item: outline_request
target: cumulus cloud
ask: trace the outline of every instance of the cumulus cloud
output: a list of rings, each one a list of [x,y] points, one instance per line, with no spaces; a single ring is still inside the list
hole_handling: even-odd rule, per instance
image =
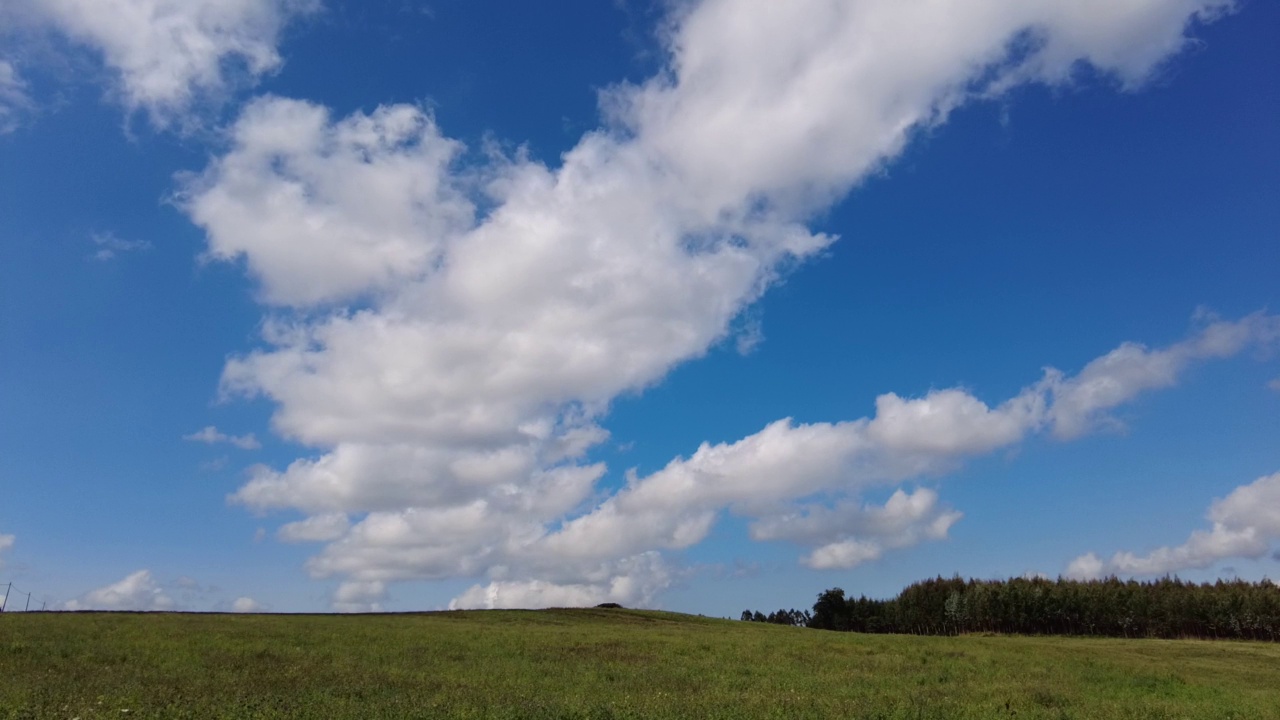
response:
[[[32,103],[27,93],[26,85],[11,62],[0,59],[0,135],[11,132],[18,127],[21,116],[31,108]]]
[[[863,505],[846,501],[831,506],[813,505],[799,507],[786,513],[758,519],[751,527],[751,536],[757,540],[782,540],[818,546],[802,562],[815,569],[850,568],[867,561],[879,559],[886,550],[914,545],[922,541],[945,539],[951,526],[961,518],[962,514],[939,504],[937,492],[922,487],[911,493],[898,489],[883,506]]]
[[[476,608],[492,609],[505,608],[586,607],[606,602],[645,606],[653,603],[658,593],[667,588],[673,579],[673,572],[657,552],[647,551],[616,561],[601,563],[592,568],[580,566],[567,570],[544,569],[542,579],[513,580],[499,580],[483,585],[473,586],[449,603],[451,609]]]
[[[259,613],[265,610],[262,604],[251,598],[242,596],[233,601],[232,606],[232,611],[236,613]]]
[[[156,580],[149,570],[140,570],[113,584],[90,591],[81,597],[67,602],[64,607],[69,610],[157,611],[175,610],[176,604]]]
[[[73,42],[93,50],[119,81],[116,90],[127,109],[145,111],[156,125],[165,127],[201,103],[218,99],[241,82],[250,82],[279,68],[282,62],[276,46],[281,30],[292,17],[318,9],[320,0],[16,0],[10,14],[28,23],[53,29]]]
[[[555,474],[524,478],[533,466],[507,460],[479,466],[502,471],[477,477],[505,481],[498,492],[457,505],[469,495],[454,484],[447,495],[429,482],[444,466],[414,463],[414,454],[372,452],[372,459],[390,465],[386,470],[343,447],[318,462],[302,461],[281,475],[267,469],[238,492],[237,499],[255,506],[345,510],[319,514],[281,528],[282,540],[331,542],[308,566],[316,577],[343,575],[377,583],[374,600],[381,599],[386,581],[488,574],[494,581],[473,587],[457,599],[457,607],[504,607],[525,604],[590,604],[588,600],[645,604],[672,578],[656,550],[681,550],[703,541],[724,510],[752,519],[751,536],[758,541],[786,541],[813,549],[801,561],[816,569],[847,568],[881,558],[888,551],[944,538],[962,514],[942,504],[933,489],[896,490],[882,507],[856,500],[864,490],[950,471],[965,459],[1013,445],[1038,432],[1056,427],[1058,393],[1072,399],[1072,413],[1082,407],[1073,394],[1082,376],[1100,377],[1096,360],[1074,377],[1053,369],[1012,398],[992,408],[961,388],[938,390],[916,399],[889,393],[877,398],[875,416],[839,423],[798,424],[784,419],[734,443],[706,444],[649,476],[629,475],[627,486],[588,512],[571,517],[603,471],[599,465],[558,467]],[[1235,351],[1273,339],[1278,318],[1254,314],[1238,321],[1212,321],[1179,344],[1143,352],[1161,356],[1226,335],[1246,338],[1232,344]],[[339,601],[338,608],[371,610],[373,599]],[[345,513],[376,508],[353,526]],[[350,480],[373,477],[385,483],[364,487]],[[409,497],[409,509],[394,508]]]
[[[1063,418],[1092,417],[1149,389],[1171,384],[1193,358],[1212,357],[1277,340],[1280,317],[1257,314],[1235,321],[1212,320],[1184,341],[1155,351],[1130,343],[1090,363],[1076,376],[1049,368],[1042,379],[994,408],[962,389],[936,390],[920,398],[905,399],[891,392],[877,397],[875,416],[838,423],[794,424],[790,419],[778,421],[735,443],[703,444],[690,458],[678,458],[648,477],[630,477],[628,485],[593,511],[569,521],[539,544],[559,556],[604,558],[647,548],[680,549],[704,540],[721,509],[756,518],[751,534],[757,540],[784,540],[817,547],[803,561],[815,568],[850,567],[881,557],[885,550],[943,538],[961,514],[939,505],[934,491],[896,492],[883,507],[866,507],[850,499],[868,488],[946,472],[968,458],[1012,445],[1049,427],[1058,435]],[[1134,362],[1112,363],[1114,357],[1189,358],[1160,365],[1159,383],[1151,383],[1149,373],[1133,372]],[[791,501],[826,494],[829,505],[787,506]],[[1081,387],[1102,386],[1108,390],[1088,397]],[[1214,348],[1215,355],[1186,349]]]
[[[1195,530],[1183,544],[1173,547],[1161,547],[1145,555],[1137,555],[1131,552],[1118,552],[1107,561],[1092,553],[1076,558],[1068,566],[1068,575],[1085,579],[1114,575],[1155,576],[1208,567],[1218,561],[1230,558],[1260,558],[1268,554],[1272,543],[1280,536],[1280,472],[1237,488],[1225,497],[1214,501],[1206,515],[1212,524],[1209,530]]]
[[[259,449],[261,444],[252,433],[239,436],[229,435],[221,432],[214,426],[208,426],[196,432],[183,436],[183,440],[213,444],[226,443],[245,450]]]
[[[381,601],[385,600],[388,594],[384,583],[377,581],[350,581],[341,583],[335,593],[332,607],[336,612],[353,613],[381,612],[383,608]]]
[[[143,240],[127,240],[119,238],[112,233],[94,233],[90,238],[95,249],[88,257],[93,260],[104,262],[115,258],[122,253],[146,250],[152,247],[150,242]]]
[[[232,129],[228,151],[183,184],[182,207],[207,234],[209,258],[244,261],[268,306],[303,312],[272,312],[264,324],[264,347],[227,362],[223,392],[273,400],[275,430],[319,451],[282,469],[259,468],[233,499],[256,509],[295,509],[316,517],[344,514],[352,524],[308,563],[316,577],[344,576],[334,606],[364,610],[382,601],[388,581],[483,576],[458,602],[487,605],[603,598],[642,601],[671,576],[656,551],[698,543],[724,510],[755,518],[826,517],[815,507],[798,511],[786,505],[809,497],[862,522],[862,536],[832,532],[807,559],[814,566],[848,566],[905,543],[944,536],[956,516],[923,489],[871,509],[856,499],[863,488],[945,471],[966,457],[1004,447],[1047,426],[1066,438],[1104,421],[1105,412],[1230,345],[1188,347],[1164,358],[1137,346],[1072,378],[1054,374],[994,408],[962,389],[939,390],[922,398],[880,397],[874,417],[845,423],[802,425],[783,420],[739,442],[706,446],[598,503],[597,484],[607,469],[583,458],[608,435],[599,425],[613,398],[657,384],[673,367],[732,337],[735,321],[780,277],[836,240],[806,228],[806,221],[898,154],[918,129],[936,125],[965,100],[995,95],[1023,82],[1067,82],[1081,62],[1134,87],[1187,42],[1185,29],[1231,7],[1219,0],[955,1],[920,7],[889,0],[705,1],[680,5],[668,24],[666,69],[645,83],[617,85],[601,95],[604,126],[585,135],[553,168],[519,153],[470,156],[418,106],[395,105],[338,119],[312,103],[268,96],[248,106]]]
[[[304,305],[345,299],[366,291],[393,286],[417,277],[442,259],[446,239],[471,225],[474,209],[448,172],[463,146],[442,136],[431,117],[414,106],[382,107],[369,115],[359,114],[334,122],[325,109],[303,101],[269,98],[248,105],[231,133],[234,149],[192,189],[191,217],[209,230],[209,258],[226,260],[245,256],[251,273],[261,279],[266,300],[275,304]]]
[[[303,520],[286,524],[278,530],[278,537],[285,542],[324,542],[338,539],[345,535],[350,525],[347,515],[340,513],[332,513],[309,517]]]

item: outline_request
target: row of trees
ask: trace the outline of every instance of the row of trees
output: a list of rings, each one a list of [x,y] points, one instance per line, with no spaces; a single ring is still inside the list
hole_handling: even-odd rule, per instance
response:
[[[937,578],[912,584],[891,600],[846,597],[842,588],[823,591],[803,624],[807,627],[841,631],[943,635],[979,632],[1173,638],[1226,638],[1280,641],[1280,587],[1271,582],[1222,581],[1200,584],[1169,578],[1143,582],[1112,578],[1097,581],[1033,578],[989,581]],[[755,612],[750,619],[772,622],[783,611],[767,616]]]
[[[767,615],[759,611],[744,610],[741,616],[742,621],[767,623],[792,626],[807,627],[812,621],[812,614],[808,611],[779,609]]]

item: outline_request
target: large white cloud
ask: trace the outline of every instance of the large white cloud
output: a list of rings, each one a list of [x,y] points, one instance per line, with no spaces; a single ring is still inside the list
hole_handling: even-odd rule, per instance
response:
[[[671,168],[708,207],[732,206],[750,197],[794,212],[825,205],[868,171],[900,150],[914,128],[944,120],[948,111],[973,95],[997,92],[1024,81],[1067,81],[1078,63],[1089,63],[1128,85],[1138,85],[1160,62],[1186,42],[1183,31],[1190,17],[1209,18],[1232,4],[1218,0],[957,0],[920,4],[886,0],[799,0],[782,4],[766,0],[708,0],[688,5],[671,34],[670,70],[639,89],[626,88],[611,99],[615,120],[633,129],[647,149]]]
[[[144,569],[133,573],[118,582],[93,590],[78,598],[67,602],[64,606],[66,610],[158,611],[174,610],[177,604],[149,571]]]
[[[1106,561],[1091,552],[1071,561],[1067,571],[1068,575],[1081,578],[1096,578],[1111,575],[1155,576],[1208,567],[1219,561],[1230,558],[1260,558],[1266,554],[1275,540],[1280,539],[1280,472],[1237,488],[1225,497],[1214,501],[1206,515],[1212,524],[1210,529],[1193,531],[1187,541],[1179,546],[1158,548],[1143,556],[1122,550]]]
[[[226,94],[241,78],[251,81],[280,67],[282,60],[277,47],[279,33],[291,17],[318,9],[320,0],[15,0],[2,19],[52,28],[74,42],[94,50],[118,80],[117,93],[130,110],[145,110],[156,124],[163,126],[182,116],[198,104]]]
[[[688,458],[678,458],[648,477],[631,476],[627,486],[585,514],[572,515],[591,492],[601,467],[562,465],[549,474],[519,463],[496,463],[502,482],[483,496],[485,486],[448,485],[455,495],[434,494],[441,467],[412,464],[410,456],[372,451],[372,457],[395,467],[379,473],[373,464],[340,465],[350,446],[342,446],[316,463],[303,462],[282,475],[265,470],[239,492],[239,499],[265,507],[342,508],[282,527],[282,539],[331,542],[308,566],[317,577],[341,575],[376,584],[379,593],[371,599],[339,602],[343,609],[370,609],[391,580],[487,575],[494,581],[473,587],[457,599],[458,606],[514,606],[522,602],[564,604],[571,598],[641,604],[651,600],[672,574],[653,551],[684,549],[704,540],[724,510],[752,518],[751,537],[761,541],[786,541],[813,548],[802,561],[814,568],[852,567],[882,557],[886,551],[944,538],[961,513],[942,505],[932,489],[897,490],[882,507],[857,501],[863,491],[951,470],[966,458],[1010,446],[1039,431],[1056,427],[1058,396],[1069,398],[1072,413],[1083,408],[1074,391],[1083,377],[1100,378],[1099,364],[1115,351],[1087,365],[1078,376],[1049,369],[1042,379],[993,409],[961,388],[941,390],[909,400],[890,393],[877,398],[875,416],[847,422],[798,425],[783,419],[736,443],[705,444]],[[1140,352],[1163,356],[1226,334],[1241,338],[1234,351],[1274,341],[1280,318],[1258,314],[1236,321],[1212,321],[1180,344]],[[1126,400],[1151,387],[1143,374],[1119,373],[1111,381]],[[366,515],[348,530],[347,511]],[[363,487],[380,489],[381,496],[352,494]],[[1118,404],[1107,400],[1089,412]],[[331,461],[339,464],[314,472]]]
[[[1167,369],[1140,367],[1147,351],[1135,346],[1071,379],[1054,374],[994,408],[958,388],[920,398],[880,397],[875,418],[825,425],[776,424],[741,442],[705,447],[599,503],[596,484],[606,469],[582,459],[607,434],[598,424],[615,396],[642,390],[727,337],[732,321],[792,265],[815,255],[835,239],[806,229],[804,222],[899,153],[917,129],[941,122],[960,103],[1026,82],[1063,82],[1082,61],[1133,87],[1183,44],[1188,23],[1230,7],[1216,0],[952,1],[919,6],[888,0],[708,0],[681,5],[669,23],[667,68],[647,83],[614,87],[602,95],[606,126],[588,134],[552,168],[522,155],[471,157],[420,108],[400,104],[335,120],[325,109],[302,101],[264,97],[246,109],[231,132],[230,150],[185,182],[184,207],[208,235],[210,258],[245,261],[268,305],[296,310],[271,314],[263,329],[266,347],[228,362],[222,389],[276,402],[275,430],[321,451],[280,470],[261,466],[234,499],[257,509],[290,509],[353,522],[308,565],[315,576],[346,576],[337,605],[362,610],[382,601],[389,581],[474,575],[489,579],[459,600],[474,604],[557,603],[573,598],[643,601],[670,573],[652,551],[695,544],[725,509],[760,519],[790,517],[787,503],[824,493],[841,513],[862,513],[865,536],[824,536],[811,565],[846,565],[916,540],[943,536],[955,516],[922,489],[869,509],[855,499],[865,487],[936,473],[1049,426],[1064,437],[1087,430],[1111,409],[1212,350],[1177,350]],[[282,537],[331,537],[341,523],[303,520]]]

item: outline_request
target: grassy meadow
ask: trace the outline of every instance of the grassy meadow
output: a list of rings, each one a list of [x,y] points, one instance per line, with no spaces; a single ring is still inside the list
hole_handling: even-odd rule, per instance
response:
[[[63,613],[0,614],[0,719],[41,718],[572,718],[1280,718],[1280,644],[1264,643],[987,636],[925,637],[837,633],[658,612],[622,610],[549,610],[338,616]]]

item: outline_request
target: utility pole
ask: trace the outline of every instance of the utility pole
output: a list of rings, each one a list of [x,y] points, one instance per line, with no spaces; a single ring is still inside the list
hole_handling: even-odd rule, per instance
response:
[[[3,601],[0,601],[0,612],[4,612],[5,606],[7,605],[7,601],[10,591],[12,587],[12,582],[10,582],[7,587],[4,599]]]
[[[27,594],[26,605],[24,609],[24,613],[25,612],[29,611],[30,600],[31,594],[29,591]]]

